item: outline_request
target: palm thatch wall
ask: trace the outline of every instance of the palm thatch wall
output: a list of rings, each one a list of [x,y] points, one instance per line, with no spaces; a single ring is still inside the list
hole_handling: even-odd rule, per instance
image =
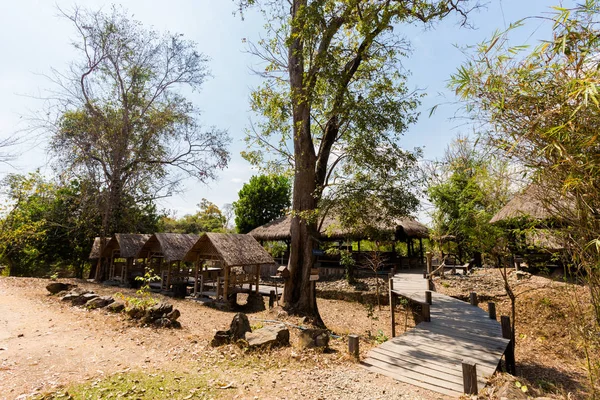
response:
[[[204,233],[188,252],[184,259],[186,261],[195,261],[199,259],[214,259],[222,261],[227,267],[275,264],[275,262],[269,254],[252,236],[243,234],[217,233]]]
[[[252,230],[249,234],[258,240],[289,240],[291,236],[290,232],[291,226],[291,216],[284,216]],[[390,226],[384,226],[376,228],[378,231],[392,235],[399,235],[408,238],[427,238],[429,234],[428,228],[414,219],[408,217],[395,220]],[[364,238],[364,233],[358,230],[354,231],[343,229],[340,223],[334,218],[325,218],[320,230],[321,237],[331,239],[360,239]]]
[[[185,256],[198,240],[200,236],[196,234],[164,233],[155,233],[148,239],[137,255],[140,258],[148,257],[152,253],[161,253],[166,262],[179,261],[183,260]]]

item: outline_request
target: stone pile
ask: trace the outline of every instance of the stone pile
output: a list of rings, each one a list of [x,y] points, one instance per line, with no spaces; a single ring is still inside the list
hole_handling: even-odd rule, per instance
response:
[[[142,323],[159,327],[168,327],[178,328],[182,325],[177,321],[181,314],[179,310],[173,308],[173,305],[166,303],[161,303],[153,305],[149,307],[137,306],[127,309],[125,301],[117,300],[110,296],[101,296],[91,291],[85,290],[80,288],[75,285],[53,282],[46,287],[49,292],[54,295],[60,296],[62,301],[68,302],[73,306],[80,306],[89,309],[103,309],[115,313],[126,312],[131,318],[140,320]]]
[[[284,324],[269,326],[257,329],[253,332],[247,317],[244,313],[237,313],[234,317],[227,331],[217,331],[211,343],[212,346],[219,346],[231,343],[235,343],[242,339],[245,340],[250,348],[269,347],[288,346],[290,337],[289,331]]]

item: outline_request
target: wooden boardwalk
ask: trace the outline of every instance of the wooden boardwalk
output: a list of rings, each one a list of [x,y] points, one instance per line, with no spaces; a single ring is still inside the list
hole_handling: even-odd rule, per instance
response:
[[[370,371],[382,374],[403,382],[450,396],[458,397],[463,394],[463,381],[462,362],[466,361],[476,363],[478,390],[485,386],[486,378],[494,373],[510,340],[502,338],[502,329],[500,323],[490,318],[487,312],[480,308],[451,297],[432,292],[432,304],[430,308],[431,322],[420,322],[416,327],[399,336],[395,337],[370,351],[362,364]],[[394,294],[419,303],[425,302],[425,293],[428,289],[428,281],[419,273],[399,273],[394,276]]]

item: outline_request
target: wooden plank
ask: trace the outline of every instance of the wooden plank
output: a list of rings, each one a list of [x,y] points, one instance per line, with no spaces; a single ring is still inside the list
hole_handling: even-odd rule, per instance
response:
[[[398,373],[399,369],[382,362],[372,359],[370,363],[363,362],[363,364],[371,371],[385,375],[402,382],[446,395],[456,397],[462,396],[462,388],[461,391],[452,390],[443,386],[436,385],[435,382],[424,382],[421,380],[406,376]]]
[[[405,376],[415,379],[420,379],[429,382],[440,381],[437,385],[452,389],[460,390],[460,386],[462,383],[462,376],[448,374],[441,372],[427,369],[417,364],[410,363],[397,358],[395,359],[385,355],[377,354],[368,358],[365,362],[371,363],[375,360],[400,369],[398,372]]]
[[[437,332],[432,330],[428,330],[418,327],[406,335],[406,337],[410,337],[414,340],[428,340],[436,342],[441,346],[446,345],[461,347],[468,349],[488,351],[497,348],[498,351],[504,351],[505,345],[499,341],[497,343],[491,342],[476,342],[470,341],[467,337],[457,336],[459,335],[450,336],[441,332]]]
[[[376,348],[379,351],[398,357],[411,357],[419,360],[438,369],[459,369],[463,358],[452,353],[444,354],[441,352],[433,352],[428,349],[424,349],[412,347],[408,345],[401,346],[403,347],[398,346],[391,348],[380,346]],[[483,363],[481,363],[482,367],[480,371],[482,377],[484,378],[490,376],[495,372],[496,368]],[[370,357],[372,351],[376,351],[373,349],[368,353],[367,357]]]
[[[422,351],[448,359],[448,360],[459,361],[463,358],[469,357],[480,363],[489,367],[495,369],[494,362],[500,358],[495,355],[484,351],[465,348],[458,346],[442,345],[431,340],[427,341],[421,339],[417,341],[413,340],[407,340],[400,343],[414,349],[418,347]],[[393,349],[393,344],[392,347],[387,346],[388,349]],[[389,341],[381,345],[381,346],[385,346]]]
[[[497,337],[481,335],[476,333],[472,333],[467,330],[461,329],[456,329],[440,324],[432,323],[427,326],[420,326],[417,328],[429,332],[447,336],[457,340],[464,341],[476,344],[495,346],[499,346],[502,347],[503,342],[508,342],[508,340]]]

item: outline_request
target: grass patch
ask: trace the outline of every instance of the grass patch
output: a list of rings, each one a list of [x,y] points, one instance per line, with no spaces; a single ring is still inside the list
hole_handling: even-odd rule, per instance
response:
[[[103,379],[83,384],[72,385],[58,392],[44,395],[38,399],[115,399],[119,398],[126,399],[199,399],[216,397],[217,387],[212,387],[208,384],[206,376],[184,372],[159,372],[155,373],[133,372],[119,373]],[[219,385],[218,381],[215,385]]]

